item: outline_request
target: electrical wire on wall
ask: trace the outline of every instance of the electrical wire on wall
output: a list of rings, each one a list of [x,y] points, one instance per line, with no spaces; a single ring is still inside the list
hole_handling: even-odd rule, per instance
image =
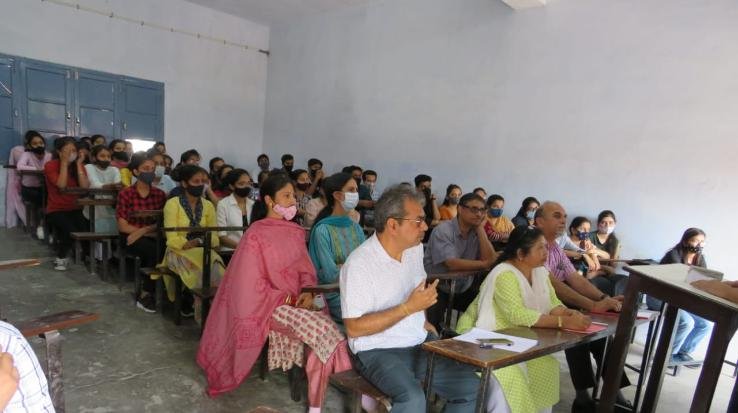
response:
[[[59,0],[41,0],[41,2],[45,2],[67,7],[81,11],[92,13],[112,19],[116,19],[141,26],[159,30],[189,36],[201,40],[205,40],[231,47],[235,47],[247,51],[256,51],[265,55],[269,56],[269,51],[252,47],[246,44],[232,41],[203,34],[180,29],[173,27],[168,27],[158,24],[121,15],[109,10],[102,10],[69,1]]]

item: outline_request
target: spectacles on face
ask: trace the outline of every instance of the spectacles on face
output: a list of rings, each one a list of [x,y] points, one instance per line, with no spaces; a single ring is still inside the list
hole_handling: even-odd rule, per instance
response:
[[[417,227],[419,227],[425,222],[426,218],[425,216],[421,216],[423,217],[414,218],[394,217],[389,217],[398,220],[408,221],[413,222],[415,223]]]
[[[466,205],[460,205],[465,208],[471,212],[476,215],[482,215],[486,214],[487,210],[487,208],[484,208],[470,207]]]

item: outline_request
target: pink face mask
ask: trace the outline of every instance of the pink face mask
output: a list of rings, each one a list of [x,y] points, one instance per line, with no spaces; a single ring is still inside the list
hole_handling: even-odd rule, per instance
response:
[[[297,206],[295,205],[288,207],[284,207],[278,204],[273,205],[273,210],[278,214],[282,216],[285,220],[290,221],[296,216],[297,212]]]

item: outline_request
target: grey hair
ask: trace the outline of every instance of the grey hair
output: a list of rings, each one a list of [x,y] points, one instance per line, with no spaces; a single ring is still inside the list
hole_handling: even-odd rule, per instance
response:
[[[406,215],[405,206],[405,201],[408,200],[417,202],[424,206],[425,204],[425,197],[410,186],[401,184],[391,186],[384,191],[375,205],[374,212],[374,225],[377,233],[382,233],[385,229],[387,221],[391,218],[403,217]]]

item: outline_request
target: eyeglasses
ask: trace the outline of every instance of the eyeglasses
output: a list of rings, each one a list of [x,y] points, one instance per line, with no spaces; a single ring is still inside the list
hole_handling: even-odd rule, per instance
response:
[[[415,218],[393,217],[389,217],[397,220],[401,220],[415,222],[418,227],[419,227],[425,222],[426,216],[421,216],[423,217]]]
[[[470,207],[466,205],[459,205],[467,209],[474,214],[479,215],[481,214],[485,214],[487,212],[487,208],[482,208]]]

